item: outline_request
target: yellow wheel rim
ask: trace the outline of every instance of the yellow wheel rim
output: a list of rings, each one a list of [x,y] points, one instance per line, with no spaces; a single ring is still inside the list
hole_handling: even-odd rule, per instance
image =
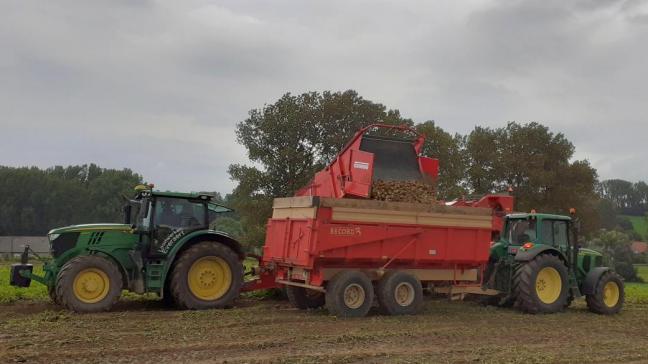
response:
[[[353,283],[345,288],[343,295],[344,302],[346,306],[352,309],[356,309],[360,307],[364,304],[366,295],[364,290],[359,284]]]
[[[413,286],[408,282],[400,282],[396,287],[394,291],[394,297],[397,304],[404,307],[411,305],[415,298],[415,291]]]
[[[190,268],[188,274],[188,283],[189,289],[193,295],[199,299],[208,301],[217,300],[227,293],[232,283],[232,273],[230,268],[226,261],[219,257],[211,256],[198,259],[194,262]]]
[[[76,298],[82,302],[87,303],[97,303],[104,299],[108,294],[110,287],[110,280],[107,274],[103,270],[96,268],[88,268],[81,271],[75,276],[73,284],[73,292]]]
[[[610,281],[605,284],[603,291],[603,300],[604,304],[608,307],[612,307],[616,306],[619,300],[620,296],[620,290],[618,285],[616,282]]]
[[[539,299],[546,304],[552,304],[559,298],[562,290],[562,280],[559,272],[554,267],[546,267],[541,269],[536,278],[536,292]]]

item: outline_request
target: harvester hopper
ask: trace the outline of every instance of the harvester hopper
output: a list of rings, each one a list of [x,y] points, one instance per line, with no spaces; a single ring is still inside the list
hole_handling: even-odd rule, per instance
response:
[[[297,192],[296,196],[305,196],[369,198],[371,193],[371,186],[376,181],[433,181],[438,176],[438,160],[431,158],[419,156],[426,138],[411,127],[381,124],[372,124],[360,130],[324,170],[318,172],[308,185]],[[397,137],[396,134],[413,135],[413,138]]]

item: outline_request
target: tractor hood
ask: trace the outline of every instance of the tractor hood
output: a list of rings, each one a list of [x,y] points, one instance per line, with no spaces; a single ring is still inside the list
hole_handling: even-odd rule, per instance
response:
[[[98,223],[96,224],[88,224],[74,225],[58,228],[53,229],[48,232],[48,235],[53,234],[59,234],[67,232],[99,231],[116,231],[131,232],[132,228],[131,225],[126,224],[106,223]]]

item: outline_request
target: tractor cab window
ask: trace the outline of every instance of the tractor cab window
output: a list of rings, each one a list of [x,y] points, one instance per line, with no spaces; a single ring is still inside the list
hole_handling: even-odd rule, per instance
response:
[[[536,241],[536,220],[522,219],[513,219],[509,221],[509,240],[511,244],[521,245],[527,242],[532,242]]]
[[[543,220],[542,227],[542,240],[544,244],[562,247],[566,247],[568,244],[568,234],[567,221],[561,220]]]
[[[155,206],[154,219],[156,226],[166,227],[174,229],[180,228],[182,229],[193,228],[197,228],[205,225],[205,205],[201,202],[193,202],[183,199],[175,198],[159,197],[156,201]]]

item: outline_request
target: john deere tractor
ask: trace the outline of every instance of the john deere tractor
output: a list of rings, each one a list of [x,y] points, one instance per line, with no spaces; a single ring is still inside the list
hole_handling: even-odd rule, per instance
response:
[[[486,287],[505,293],[496,298],[498,305],[512,305],[528,313],[550,313],[560,311],[569,306],[574,299],[585,296],[588,307],[591,311],[602,314],[613,314],[621,311],[624,301],[624,284],[622,278],[609,267],[604,266],[603,256],[596,251],[579,247],[578,241],[579,221],[574,217],[531,212],[514,214],[506,216],[504,230],[499,240],[492,245],[490,262],[485,275]]]
[[[176,193],[153,191],[151,186],[139,185],[135,197],[127,203],[124,209],[125,220],[123,224],[97,224],[77,225],[54,229],[48,233],[52,259],[44,265],[44,277],[32,274],[33,268],[26,260],[28,252],[23,253],[23,263],[12,266],[11,281],[13,285],[25,287],[33,280],[46,285],[53,301],[77,312],[94,312],[108,310],[119,298],[123,289],[138,293],[152,292],[161,296],[164,301],[186,309],[219,308],[230,304],[238,295],[243,279],[242,260],[244,256],[241,246],[236,240],[224,233],[209,229],[210,222],[231,210],[212,201],[212,196],[206,194]]]

